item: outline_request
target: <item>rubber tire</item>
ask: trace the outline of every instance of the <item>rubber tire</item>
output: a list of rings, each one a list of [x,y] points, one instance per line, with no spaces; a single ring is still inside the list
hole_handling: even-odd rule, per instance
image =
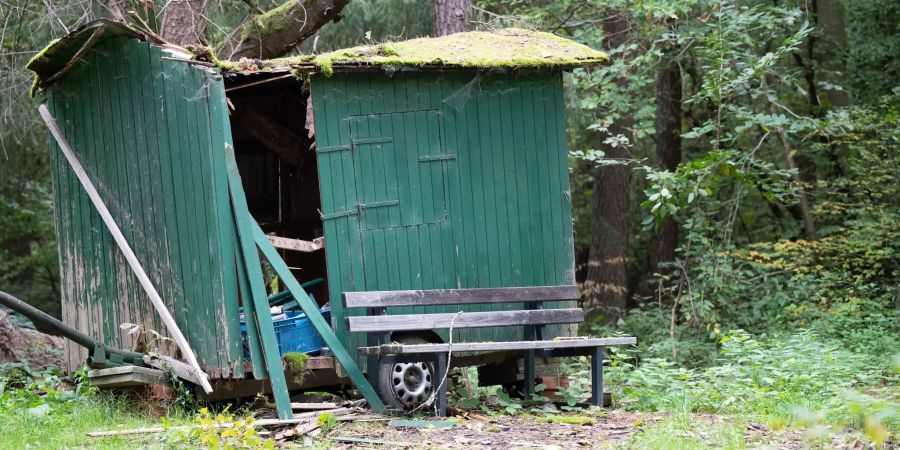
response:
[[[391,409],[398,409],[405,410],[415,408],[418,404],[409,405],[401,401],[395,397],[391,380],[394,363],[384,363],[379,365],[379,371],[378,384],[377,388],[379,395],[386,406]],[[410,345],[419,344],[427,344],[432,342],[418,336],[403,336],[397,339],[397,343]],[[432,389],[436,388],[435,378],[435,364],[432,362],[426,362],[432,375]]]

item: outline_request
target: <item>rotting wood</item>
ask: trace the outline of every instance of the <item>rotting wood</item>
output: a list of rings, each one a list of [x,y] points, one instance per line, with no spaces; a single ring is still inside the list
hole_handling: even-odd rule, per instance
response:
[[[593,338],[577,340],[526,341],[506,342],[455,343],[451,346],[453,352],[512,350],[530,350],[572,348],[623,345],[631,345],[636,344],[636,337],[618,337],[616,338]],[[357,350],[363,355],[380,355],[426,353],[439,353],[451,351],[449,344],[387,344],[382,346],[362,347]]]
[[[495,288],[419,290],[387,291],[347,292],[342,294],[342,298],[347,308],[452,305],[499,303],[534,302],[568,300],[577,300],[579,296],[579,287],[574,285],[551,286]]]
[[[208,375],[201,369],[193,351],[171,314],[167,309],[160,295],[152,283],[100,196],[45,104],[40,104],[39,112],[70,165],[114,239],[135,274],[173,339],[192,368],[200,385],[206,393],[211,393],[213,389],[208,380]]]
[[[352,408],[341,408],[332,411],[301,413],[290,419],[262,419],[254,421],[253,425],[258,427],[288,425],[294,425],[306,422],[313,418],[318,419],[319,415],[327,413],[335,417],[348,415],[352,412]],[[205,425],[186,425],[182,426],[160,427],[152,427],[122,430],[104,431],[87,432],[86,435],[92,437],[119,436],[128,435],[161,433],[169,431],[187,431]],[[228,422],[226,423],[218,423],[211,425],[216,428],[234,428],[234,422]]]
[[[303,252],[313,252],[324,248],[324,237],[315,238],[313,241],[308,241],[297,239],[288,238],[270,235],[266,235],[272,246],[281,249]]]
[[[97,42],[106,29],[101,27],[96,29],[73,57],[66,63],[64,67],[45,81],[48,85],[61,77],[75,66],[93,46]]]
[[[463,312],[454,320],[456,313],[414,314],[383,316],[355,316],[347,318],[348,328],[351,332],[397,331],[426,330],[448,328],[453,320],[454,328],[470,328],[500,326],[517,326],[570,323],[578,323],[583,321],[583,311],[579,308],[509,311],[473,312]]]

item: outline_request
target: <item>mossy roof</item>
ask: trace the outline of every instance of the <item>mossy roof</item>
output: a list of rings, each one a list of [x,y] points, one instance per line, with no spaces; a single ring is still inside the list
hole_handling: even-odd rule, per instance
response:
[[[316,55],[304,55],[263,61],[246,59],[236,62],[222,62],[223,70],[242,72],[258,70],[275,70],[287,68],[318,69],[327,74],[338,67],[344,70],[378,67],[388,68],[397,67],[439,68],[444,67],[489,69],[542,68],[566,68],[603,63],[608,60],[607,55],[586,46],[550,33],[514,28],[489,31],[476,31],[460,33],[434,38],[420,38],[398,42],[390,42],[354,47]]]
[[[609,59],[605,54],[578,43],[549,33],[515,28],[487,31],[464,32],[436,38],[420,38],[398,42],[390,42],[361,46],[314,55],[304,55],[268,60],[219,61],[212,57],[212,62],[225,72],[245,73],[298,70],[304,72],[322,72],[329,76],[334,70],[348,71],[381,68],[387,70],[408,67],[426,69],[457,68],[483,69],[550,68],[562,69],[604,63]],[[64,70],[71,60],[101,40],[114,37],[129,37],[170,47],[153,36],[119,22],[97,20],[78,29],[63,38],[53,41],[26,65],[36,74],[34,90],[44,89],[57,72]],[[98,40],[90,37],[99,31]]]

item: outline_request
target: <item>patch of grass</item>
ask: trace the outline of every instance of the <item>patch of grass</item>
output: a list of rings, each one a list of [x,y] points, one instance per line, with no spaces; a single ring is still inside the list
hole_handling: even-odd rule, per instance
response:
[[[644,427],[635,434],[628,444],[626,448],[639,449],[707,449],[711,448],[724,449],[742,449],[747,447],[744,438],[745,421],[737,419],[724,421],[710,422],[704,421],[690,415],[679,415],[662,421],[651,426]]]
[[[0,402],[0,430],[3,430],[2,448],[41,448],[146,447],[163,442],[165,435],[119,436],[96,438],[87,436],[86,432],[147,427],[157,423],[156,419],[138,405],[119,396],[93,391],[80,394],[64,395],[45,402],[15,392],[5,391]],[[169,418],[174,423],[183,421],[178,415]]]

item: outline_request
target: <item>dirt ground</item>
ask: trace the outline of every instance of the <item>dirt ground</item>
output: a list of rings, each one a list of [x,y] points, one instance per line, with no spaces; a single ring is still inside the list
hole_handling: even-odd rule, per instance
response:
[[[385,447],[385,444],[341,443],[339,436],[404,443],[411,448],[504,449],[587,449],[629,447],[634,435],[661,425],[668,417],[663,414],[639,413],[611,410],[603,411],[580,412],[579,416],[587,415],[595,419],[593,424],[577,425],[545,422],[534,416],[485,416],[478,414],[461,417],[454,428],[391,428],[387,421],[351,422],[341,424],[339,428],[329,433],[329,437],[336,440],[328,447],[348,449]],[[761,424],[749,423],[743,433],[742,440],[747,448],[760,448],[789,450],[810,448],[810,442],[801,431],[794,429],[773,430]],[[712,415],[695,414],[690,417],[691,429],[674,431],[676,437],[685,439],[700,447],[719,448],[727,445],[711,431],[721,427],[728,418]],[[817,443],[825,448],[858,449],[870,448],[866,444],[849,436],[838,434],[830,437],[828,441]]]
[[[513,448],[582,448],[615,447],[625,443],[644,424],[655,419],[652,415],[617,411],[592,415],[595,422],[590,425],[575,425],[541,422],[536,417],[524,416],[493,416],[471,415],[459,418],[458,424],[452,428],[391,428],[384,422],[351,422],[341,425],[339,430],[330,433],[330,437],[342,436],[410,443],[417,448],[430,447],[480,449]],[[347,448],[356,448],[348,444]]]
[[[50,367],[64,367],[64,339],[59,337],[49,335],[30,329],[17,326],[10,320],[10,315],[6,310],[0,309],[0,363],[26,363],[30,369],[40,371]]]

